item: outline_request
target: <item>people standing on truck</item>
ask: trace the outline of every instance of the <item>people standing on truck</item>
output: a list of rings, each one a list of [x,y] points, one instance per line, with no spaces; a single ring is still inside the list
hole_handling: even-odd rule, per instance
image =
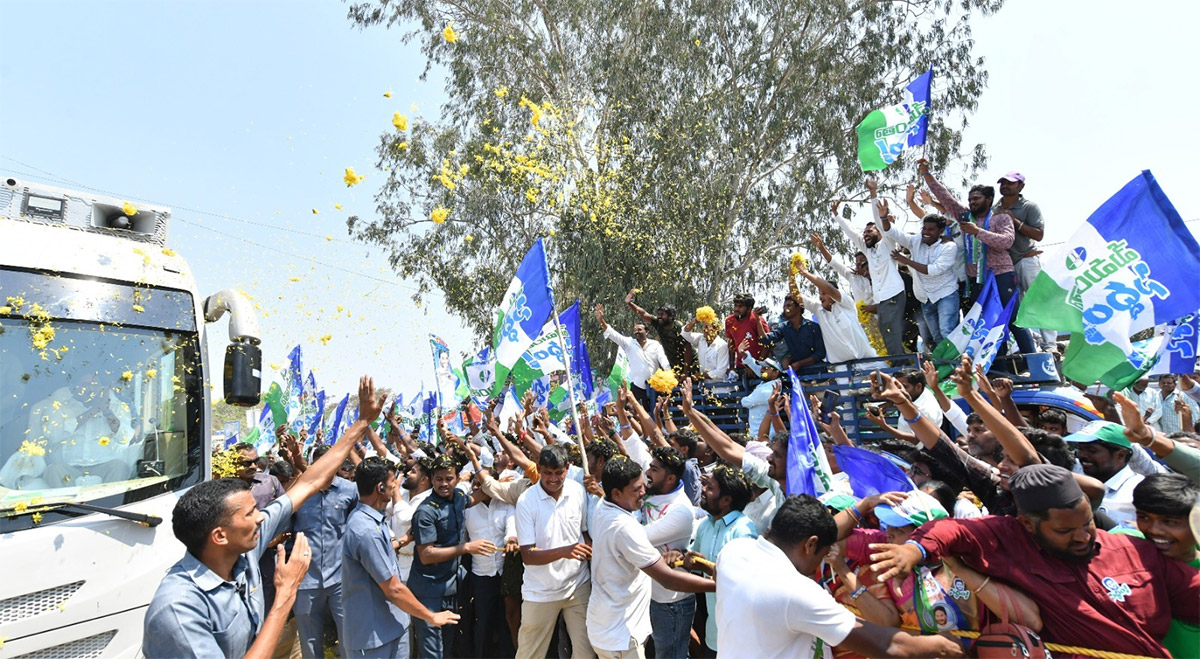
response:
[[[823,365],[826,360],[826,350],[822,327],[816,323],[804,317],[805,307],[802,298],[790,294],[784,299],[782,320],[768,331],[764,331],[758,338],[760,345],[770,348],[782,345],[785,349],[783,359],[778,360],[785,371],[790,370],[796,373],[810,372]],[[749,350],[749,342],[743,340],[744,349]],[[751,424],[752,431],[757,428]]]
[[[726,317],[724,322],[725,336],[731,353],[730,360],[733,369],[747,382],[751,373],[745,365],[745,357],[749,356],[756,360],[764,358],[768,354],[767,348],[759,343],[759,337],[769,331],[766,320],[754,312],[754,298],[746,293],[740,293],[733,298],[733,313]]]
[[[1025,199],[1021,193],[1025,186],[1025,176],[1017,171],[1009,171],[997,180],[1001,197],[995,204],[994,209],[1007,211],[1013,218],[1014,240],[1009,252],[1014,265],[1018,287],[1022,297],[1027,293],[1037,275],[1041,271],[1040,258],[1041,251],[1036,243],[1044,239],[1044,220],[1039,207],[1033,202]],[[1056,330],[1030,329],[1043,352],[1057,351],[1057,334]]]
[[[833,367],[848,361],[876,357],[876,352],[871,346],[864,330],[859,322],[849,294],[810,272],[804,263],[799,263],[798,272],[816,287],[819,297],[815,299],[802,293],[796,282],[796,273],[789,273],[788,281],[791,298],[802,301],[800,307],[811,309],[820,326],[826,361]]]
[[[686,341],[692,345],[697,355],[699,363],[699,377],[709,382],[720,382],[725,380],[730,370],[730,351],[727,341],[721,336],[720,329],[715,320],[711,322],[703,322],[694,317],[683,329],[681,334]],[[695,331],[698,323],[700,331]]]
[[[958,222],[960,230],[964,233],[964,250],[966,254],[966,267],[969,284],[969,299],[964,307],[969,308],[981,292],[988,272],[994,276],[1001,303],[1007,305],[1012,296],[1019,294],[1014,265],[1010,251],[1015,239],[1014,224],[1010,209],[992,208],[995,192],[993,186],[975,185],[970,189],[966,207],[961,203],[931,174],[928,161],[923,158],[917,161],[919,174],[935,196]],[[1021,353],[1037,352],[1030,332],[1013,324],[1017,316],[1017,310],[1014,306],[1009,326],[1010,332],[1017,342]]]
[[[172,512],[172,530],[187,551],[161,582],[146,612],[142,653],[147,657],[272,656],[311,560],[310,545],[303,535],[297,535],[291,556],[285,559],[283,546],[276,548],[275,601],[268,611],[265,605],[259,561],[273,538],[290,528],[292,512],[319,490],[328,486],[355,444],[363,438],[369,421],[379,416],[383,400],[376,396],[373,379],[364,376],[359,383],[360,416],[329,451],[298,477],[290,490],[260,510],[246,480],[227,478],[204,482],[185,492]]]
[[[657,331],[659,339],[668,360],[679,376],[693,376],[699,372],[695,351],[692,346],[682,335],[683,323],[676,319],[675,306],[668,304],[659,305],[654,315],[637,305],[634,299],[637,289],[631,289],[627,294],[624,301],[632,313]]]
[[[906,297],[905,287],[896,263],[891,257],[892,245],[883,238],[877,227],[880,208],[875,202],[877,184],[874,179],[868,179],[867,186],[871,194],[871,208],[875,221],[868,222],[860,234],[838,212],[840,202],[834,201],[832,208],[833,217],[850,241],[853,247],[864,254],[869,268],[874,300],[881,335],[888,354],[893,356],[905,354],[903,343]]]
[[[670,370],[671,366],[662,345],[658,341],[648,338],[647,324],[640,322],[633,326],[632,337],[623,335],[605,321],[603,305],[595,305],[595,317],[603,329],[604,337],[616,344],[624,351],[629,364],[628,377],[633,395],[643,406],[652,409],[657,395],[646,384],[657,370]]]
[[[921,313],[924,319],[929,341],[926,348],[931,349],[952,333],[959,323],[958,279],[955,267],[958,250],[954,242],[943,235],[948,222],[947,218],[936,214],[926,214],[922,220],[922,229],[918,235],[903,234],[896,225],[892,216],[884,211],[881,215],[881,225],[884,236],[898,247],[892,251],[892,258],[909,268],[914,279],[914,286],[918,285],[928,299],[922,303]],[[899,248],[907,248],[908,255],[903,254]]]

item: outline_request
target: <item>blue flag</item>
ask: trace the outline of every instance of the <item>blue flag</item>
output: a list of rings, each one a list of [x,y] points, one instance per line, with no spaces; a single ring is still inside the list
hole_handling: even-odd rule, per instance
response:
[[[325,392],[322,390],[316,393],[314,397],[315,412],[311,417],[308,428],[308,433],[306,442],[306,446],[313,443],[316,438],[317,430],[321,428],[324,420],[325,400]]]
[[[939,380],[948,377],[963,354],[969,355],[986,373],[1001,348],[1007,340],[1009,322],[1018,296],[1013,296],[1007,305],[1001,303],[994,275],[989,271],[982,289],[975,302],[954,331],[932,350],[933,358],[937,361],[953,362],[938,367]]]
[[[851,446],[839,445],[832,449],[842,471],[847,474],[855,496],[861,498],[893,491],[908,492],[917,488],[910,479],[896,464],[879,454],[865,449]]]
[[[536,338],[541,334],[543,327],[554,312],[553,292],[550,287],[548,268],[543,240],[539,238],[524,258],[495,312],[492,346],[494,350],[496,363],[495,378],[492,387],[492,395],[498,394],[506,382],[510,372]]]
[[[326,434],[325,442],[329,444],[335,443],[340,437],[344,429],[344,416],[345,410],[349,401],[349,394],[346,394],[343,399],[337,406],[334,411],[332,421],[330,428]]]
[[[924,108],[916,122],[909,127],[907,135],[907,147],[925,145],[926,137],[929,121],[929,110],[931,99],[931,85],[933,74],[932,68],[906,86],[906,102],[911,106]]]
[[[790,429],[788,441],[786,491],[788,495],[804,494],[819,496],[830,490],[832,483],[832,474],[814,421],[807,405],[807,400],[801,383],[793,371],[788,370],[792,385],[792,391],[790,403]]]
[[[586,400],[592,396],[594,386],[589,356],[586,345],[582,339],[581,331],[580,303],[577,299],[571,307],[559,315],[558,320],[565,333],[564,339],[569,357],[569,363],[576,390],[578,400]]]
[[[1196,369],[1198,335],[1200,315],[1194,314],[1168,327],[1157,356],[1158,358],[1153,368],[1149,371],[1150,375],[1193,373]]]

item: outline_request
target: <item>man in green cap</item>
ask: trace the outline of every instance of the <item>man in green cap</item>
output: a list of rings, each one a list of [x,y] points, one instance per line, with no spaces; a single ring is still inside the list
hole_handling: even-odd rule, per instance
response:
[[[1076,456],[1085,474],[1104,482],[1105,494],[1098,510],[1105,513],[1120,526],[1133,528],[1136,524],[1136,513],[1133,503],[1133,490],[1144,478],[1132,470],[1128,463],[1132,454],[1131,442],[1125,437],[1123,425],[1097,420],[1089,423],[1077,432],[1064,437],[1065,441],[1074,445]]]

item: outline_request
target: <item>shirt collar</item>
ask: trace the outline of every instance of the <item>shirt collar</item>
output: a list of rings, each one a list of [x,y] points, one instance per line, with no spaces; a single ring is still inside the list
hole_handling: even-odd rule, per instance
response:
[[[356,509],[362,509],[367,515],[369,517],[377,523],[382,523],[384,518],[383,512],[373,508],[360,501],[357,505]]]
[[[1127,465],[1112,476],[1105,483],[1106,488],[1113,490],[1118,490],[1130,479],[1138,475]]]
[[[732,510],[718,520],[726,526],[731,526],[739,517],[743,516],[743,512],[736,510]]]
[[[204,564],[190,552],[186,552],[179,564],[189,579],[206,592],[210,592],[229,582],[227,582]],[[236,581],[239,574],[246,570],[246,561],[244,556],[240,556],[235,564],[232,575]]]

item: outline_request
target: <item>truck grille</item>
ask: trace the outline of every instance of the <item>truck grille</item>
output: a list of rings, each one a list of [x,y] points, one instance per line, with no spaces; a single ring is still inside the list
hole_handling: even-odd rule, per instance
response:
[[[0,624],[11,623],[56,609],[77,592],[86,581],[81,580],[75,582],[2,600],[0,600]]]

